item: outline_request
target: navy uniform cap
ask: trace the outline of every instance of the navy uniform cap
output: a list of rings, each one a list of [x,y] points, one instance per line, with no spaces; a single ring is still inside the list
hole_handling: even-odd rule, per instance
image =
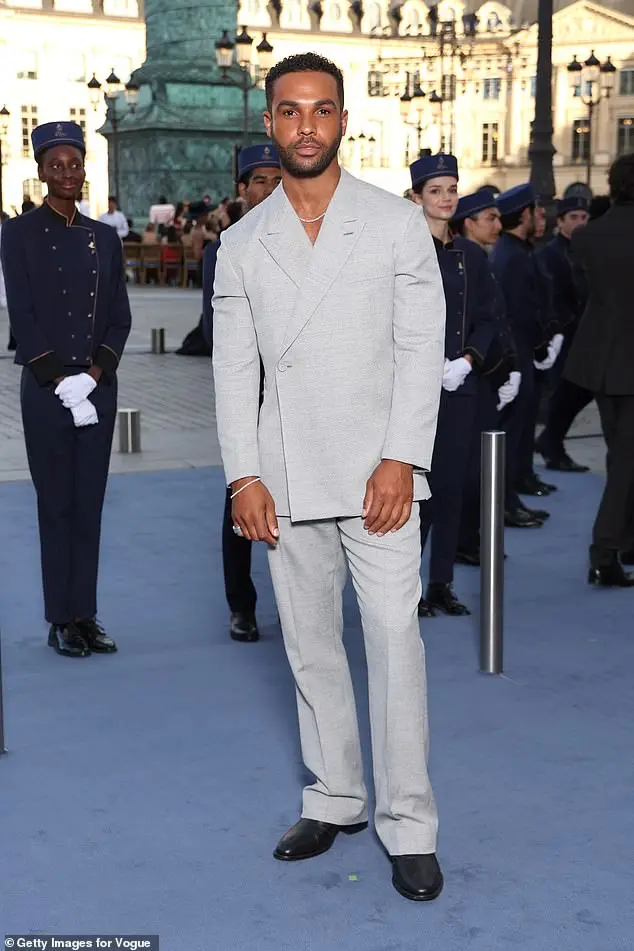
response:
[[[258,167],[280,167],[279,157],[275,147],[270,144],[248,146],[241,150],[238,156],[238,179],[239,181],[249,172]]]
[[[454,220],[461,220],[491,208],[497,208],[496,196],[492,190],[484,189],[479,190],[479,191],[463,197],[459,200],[456,212],[454,216]]]
[[[558,200],[556,204],[556,212],[558,217],[562,216],[572,211],[589,211],[589,202],[583,196],[575,195]]]
[[[497,197],[497,206],[502,216],[508,215],[522,210],[532,204],[536,203],[536,196],[532,185],[528,183],[516,186],[504,192]]]
[[[450,154],[440,153],[436,155],[425,155],[416,160],[410,167],[412,186],[413,187],[423,184],[430,179],[440,177],[452,177],[458,180],[458,166],[456,157]]]
[[[61,145],[71,145],[79,149],[85,156],[86,149],[82,129],[78,124],[68,121],[62,122],[51,122],[40,125],[32,131],[31,137],[35,160],[47,149]]]

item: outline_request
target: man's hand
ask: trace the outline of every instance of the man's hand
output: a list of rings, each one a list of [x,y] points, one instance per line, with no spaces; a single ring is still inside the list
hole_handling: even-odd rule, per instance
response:
[[[279,535],[278,525],[275,513],[275,504],[271,495],[261,481],[256,481],[238,494],[232,501],[232,514],[233,524],[241,529],[243,538],[253,541],[263,541],[275,546]],[[231,484],[231,493],[234,493],[258,477],[249,476],[236,481]]]
[[[376,468],[368,481],[361,515],[365,519],[364,526],[370,534],[375,534],[380,537],[389,532],[395,532],[405,525],[410,516],[413,498],[413,465],[392,460],[383,460]]]

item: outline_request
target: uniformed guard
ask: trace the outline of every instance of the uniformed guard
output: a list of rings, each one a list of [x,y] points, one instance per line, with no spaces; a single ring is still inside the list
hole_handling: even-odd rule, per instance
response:
[[[461,238],[451,239],[449,223],[454,216],[457,205],[458,166],[454,155],[423,156],[410,166],[414,198],[422,207],[433,237],[442,276],[447,308],[445,346],[445,365],[436,436],[430,474],[431,499],[421,506],[421,537],[423,549],[431,527],[430,580],[425,595],[419,605],[419,616],[433,617],[438,609],[450,615],[469,615],[469,609],[458,600],[452,589],[455,556],[457,551],[463,489],[475,424],[477,384],[477,373],[485,362],[495,331],[488,267],[485,253],[473,243]]]
[[[530,184],[516,186],[497,197],[503,230],[490,256],[491,266],[504,297],[507,316],[511,325],[522,376],[517,398],[502,410],[501,421],[506,433],[507,498],[505,504],[505,524],[517,527],[529,527],[525,509],[517,493],[519,456],[525,427],[531,426],[535,384],[535,369],[548,369],[554,362],[561,346],[561,338],[552,334],[551,313],[541,275],[534,258],[534,252],[530,240],[534,233],[535,192]],[[539,494],[547,494],[549,489],[545,488]]]
[[[259,635],[255,612],[257,596],[251,576],[251,558],[252,542],[234,534],[231,510],[231,491],[227,489],[223,518],[222,539],[223,565],[226,596],[230,611],[230,636],[235,640],[246,642],[258,641]],[[277,152],[271,144],[260,144],[241,149],[238,158],[238,189],[249,210],[267,198],[281,181],[281,170]],[[203,259],[203,332],[209,347],[213,350],[213,320],[212,297],[217,254],[221,242],[217,241],[206,246]]]
[[[117,392],[116,371],[130,330],[131,318],[125,282],[121,243],[114,229],[78,214],[75,204],[83,188],[85,146],[81,127],[71,122],[52,122],[37,127],[31,137],[40,180],[48,186],[48,196],[40,208],[6,222],[3,229],[2,256],[11,324],[17,341],[16,363],[22,365],[21,392],[22,417],[29,465],[37,496],[45,611],[50,627],[48,643],[61,655],[76,657],[115,652],[116,646],[97,621],[96,595],[101,519],[116,412]]]
[[[564,449],[564,439],[575,418],[594,398],[592,393],[563,378],[561,374],[587,300],[587,289],[581,271],[575,267],[571,251],[571,237],[575,230],[586,225],[589,219],[589,202],[585,197],[572,195],[557,201],[557,234],[547,245],[538,252],[538,257],[549,274],[552,282],[555,309],[564,339],[561,351],[551,371],[553,390],[549,399],[546,425],[535,444],[544,458],[548,469],[566,472],[587,472],[588,467],[575,462]]]

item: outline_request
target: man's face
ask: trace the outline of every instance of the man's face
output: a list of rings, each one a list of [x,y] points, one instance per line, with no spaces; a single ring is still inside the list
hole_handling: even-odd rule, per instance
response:
[[[264,121],[267,133],[277,148],[282,166],[291,176],[299,178],[318,177],[335,161],[341,140],[347,128],[347,112],[341,109],[335,79],[330,74],[313,71],[289,73],[277,79],[274,85],[271,111],[264,114]]]
[[[501,229],[500,212],[495,208],[489,208],[479,213],[472,218],[467,218],[465,222],[465,230],[468,237],[481,245],[486,247],[493,246],[496,242]]]
[[[416,203],[421,204],[427,218],[436,220],[449,221],[454,217],[458,202],[458,186],[457,179],[450,176],[440,176],[426,181],[420,194],[414,196]]]
[[[537,205],[534,210],[533,217],[533,238],[538,239],[544,235],[546,228],[546,209],[541,205]]]
[[[527,240],[536,237],[536,223],[535,218],[537,209],[532,209],[528,207],[523,210],[520,221],[521,226],[524,228]]]
[[[569,239],[574,231],[578,228],[586,225],[589,219],[588,213],[583,210],[573,210],[558,218],[558,225],[560,233],[565,237]]]
[[[82,154],[76,147],[68,145],[60,145],[47,150],[41,158],[38,168],[39,179],[47,185],[49,195],[60,200],[76,200],[80,198],[85,178],[84,161]]]
[[[108,204],[109,213],[112,214],[117,210],[117,204],[115,200],[109,199]]]
[[[279,168],[275,167],[258,167],[253,170],[247,183],[240,183],[238,187],[240,197],[246,201],[247,207],[250,210],[267,198],[274,190],[281,180],[281,172]]]

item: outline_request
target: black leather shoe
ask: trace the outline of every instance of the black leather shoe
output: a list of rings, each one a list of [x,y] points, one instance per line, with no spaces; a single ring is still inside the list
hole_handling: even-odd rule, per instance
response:
[[[231,638],[237,641],[246,642],[254,642],[259,640],[259,632],[256,621],[255,614],[246,612],[232,612],[230,618],[230,626],[229,630]]]
[[[537,509],[530,508],[522,503],[521,502],[519,508],[523,511],[528,513],[531,518],[539,520],[543,522],[549,519],[551,513],[545,510]]]
[[[588,583],[592,585],[607,587],[634,587],[634,575],[625,572],[619,561],[616,560],[609,565],[589,568]]]
[[[428,586],[425,598],[426,602],[434,609],[438,608],[446,614],[452,616],[459,616],[470,615],[471,611],[463,604],[459,602],[450,584],[444,583],[430,582]]]
[[[458,550],[454,560],[456,564],[460,564],[472,567],[480,567],[480,551],[478,550],[469,551],[465,550]]]
[[[621,564],[634,565],[634,549],[631,549],[620,553],[620,560]]]
[[[280,840],[273,854],[275,858],[284,861],[296,861],[311,858],[322,854],[330,849],[338,833],[353,834],[367,828],[368,822],[342,826],[308,818],[302,818],[288,830]]]
[[[425,598],[421,598],[418,605],[417,612],[419,617],[428,618],[435,617],[436,613],[432,606]]]
[[[518,509],[505,511],[505,526],[509,527],[526,528],[534,528],[543,526],[543,521],[534,517],[525,509],[518,508]]]
[[[568,473],[584,473],[589,471],[589,467],[575,462],[569,455],[565,454],[557,459],[545,459],[546,469],[554,471],[558,471]]]
[[[444,882],[442,873],[435,854],[390,856],[393,868],[392,882],[396,890],[405,898],[416,901],[429,901],[438,897],[442,890]]]
[[[549,495],[551,491],[551,487],[544,483],[536,477],[532,478],[528,478],[517,483],[515,487],[516,491],[520,494],[541,497]]]
[[[48,637],[48,645],[52,647],[60,655],[72,657],[84,657],[89,656],[91,652],[86,642],[77,629],[76,625],[71,623],[63,625],[51,624]]]
[[[75,623],[82,637],[86,642],[92,652],[101,653],[113,653],[117,651],[117,646],[113,639],[109,637],[105,631],[95,618],[90,619],[81,619]]]

